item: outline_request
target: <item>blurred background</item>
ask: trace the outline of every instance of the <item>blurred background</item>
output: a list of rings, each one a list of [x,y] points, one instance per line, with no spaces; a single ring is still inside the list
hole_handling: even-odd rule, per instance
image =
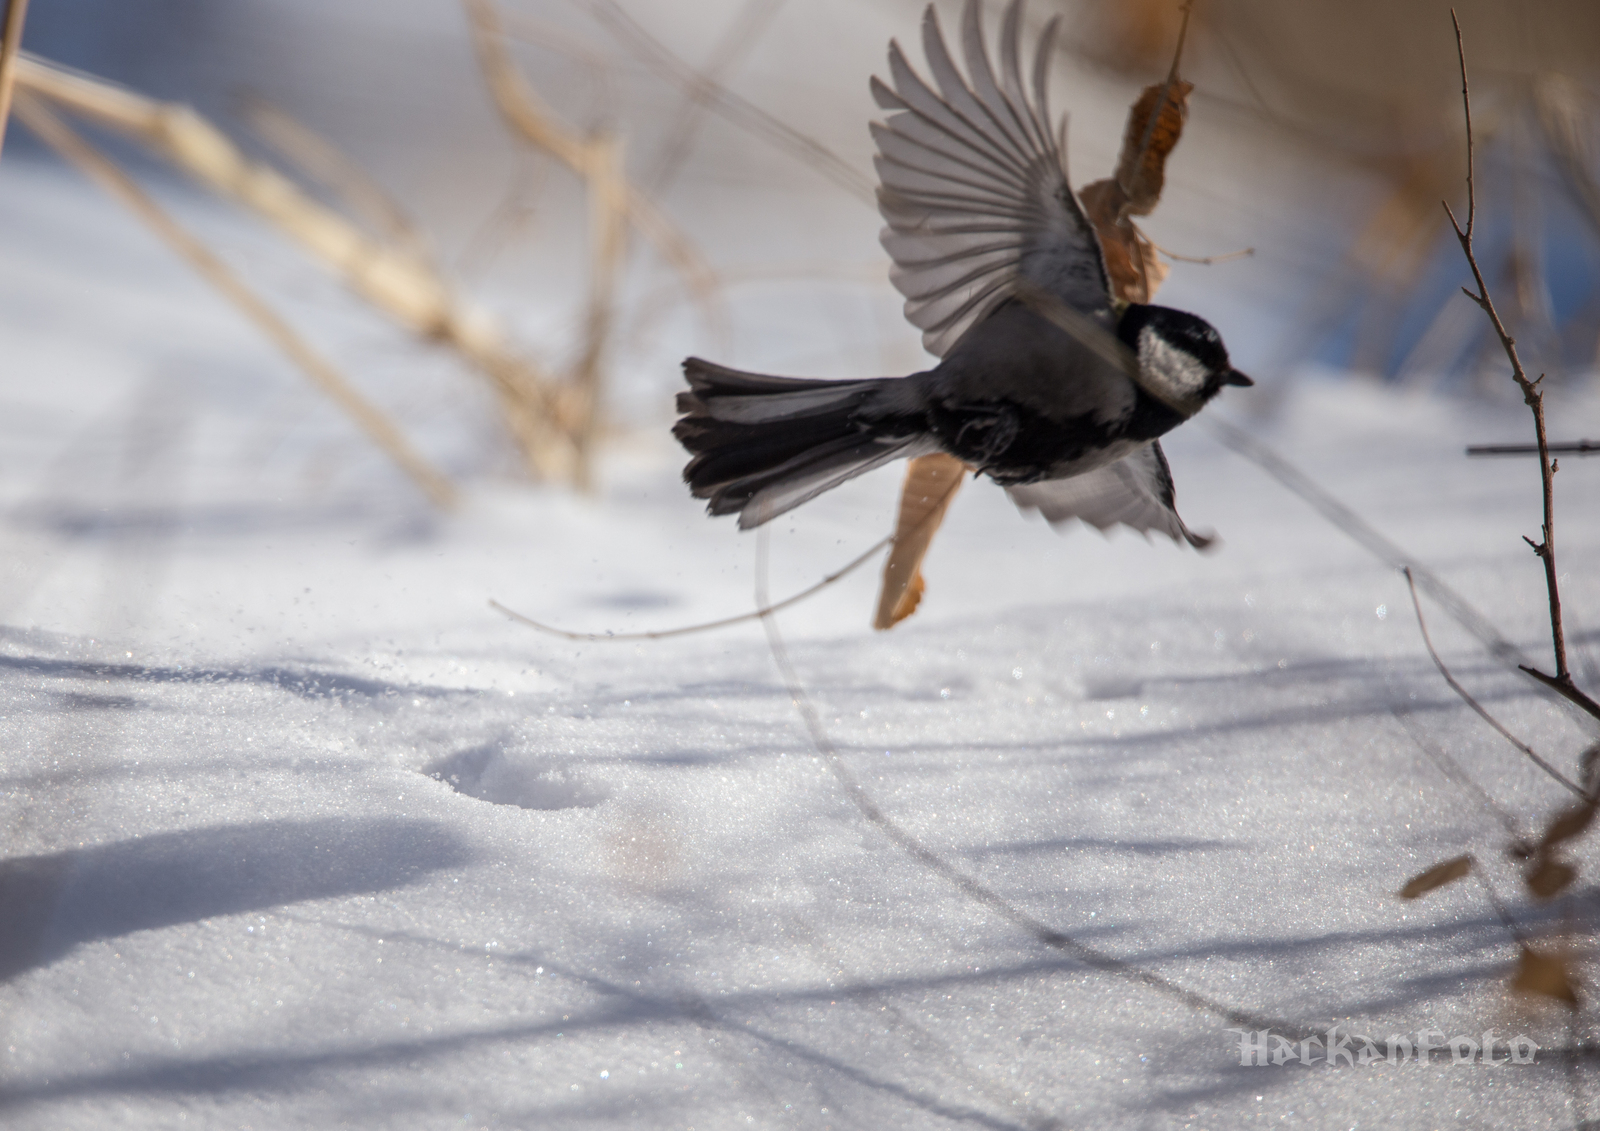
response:
[[[562,402],[575,419],[592,412],[597,437],[665,437],[682,356],[697,352],[740,367],[816,377],[903,373],[929,364],[889,282],[872,199],[869,75],[884,72],[887,41],[897,37],[917,61],[921,0],[524,0],[474,8],[449,0],[40,0],[30,13],[24,46],[43,59],[200,111],[250,158],[272,163],[323,205],[373,229],[352,203],[354,169],[393,212],[392,242],[405,244],[540,382],[545,397],[589,380],[595,400]],[[1240,365],[1269,388],[1316,371],[1486,396],[1511,396],[1495,342],[1458,286],[1467,278],[1438,201],[1464,204],[1464,153],[1455,45],[1445,0],[1355,0],[1337,5],[1246,0],[1198,0],[1181,67],[1196,87],[1161,205],[1143,226],[1163,250],[1198,259],[1254,252],[1211,264],[1177,261],[1159,299],[1216,321]],[[1479,257],[1530,366],[1565,384],[1591,381],[1600,347],[1600,7],[1584,0],[1524,3],[1458,2],[1475,89],[1479,163]],[[148,145],[88,120],[84,132],[197,231],[452,475],[571,477],[571,461],[538,463],[506,424],[507,400],[440,331],[410,332],[257,217],[207,191]],[[1062,17],[1053,103],[1070,115],[1070,165],[1077,186],[1110,173],[1131,99],[1168,70],[1182,17],[1176,0],[1033,0],[1028,24]],[[609,184],[516,129],[491,93],[475,13],[551,126],[576,145],[602,138],[629,190],[671,231],[667,240],[625,217],[609,235],[594,217]],[[60,162],[23,127],[13,125],[0,180]],[[346,164],[332,175],[282,140],[296,128]],[[116,323],[76,312],[74,334],[116,336]],[[49,260],[42,220],[13,233]],[[951,2],[938,7],[947,28],[960,16]]]

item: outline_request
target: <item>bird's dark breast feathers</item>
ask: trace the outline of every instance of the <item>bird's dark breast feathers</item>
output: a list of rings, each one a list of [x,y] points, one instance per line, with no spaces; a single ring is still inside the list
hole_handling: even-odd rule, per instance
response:
[[[1132,413],[1121,420],[1108,423],[1089,413],[1063,419],[1052,419],[1027,406],[1002,398],[952,404],[931,402],[928,411],[928,426],[946,450],[1004,486],[1018,485],[1092,469],[1168,432],[1185,417],[1139,392]]]

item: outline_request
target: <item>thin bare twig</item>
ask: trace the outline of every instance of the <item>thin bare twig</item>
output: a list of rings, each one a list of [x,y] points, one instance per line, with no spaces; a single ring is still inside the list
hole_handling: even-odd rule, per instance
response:
[[[1481,717],[1509,742],[1556,781],[1585,801],[1591,800],[1586,792],[1514,735],[1496,719],[1454,678],[1434,647],[1424,619],[1411,570],[1407,568],[1403,571],[1407,580],[1418,623],[1427,651],[1447,684]]]
[[[712,630],[766,617],[780,610],[796,604],[836,582],[855,570],[882,549],[896,542],[898,537],[892,534],[878,541],[847,564],[806,589],[773,605],[760,602],[754,612],[702,623],[670,629],[635,633],[579,633],[544,624],[514,611],[494,600],[489,601],[490,606],[517,621],[545,633],[576,641],[630,641],[661,639]],[[957,477],[948,487],[935,506],[918,523],[898,535],[902,538],[919,534],[936,519],[961,485],[961,478]]]
[[[205,245],[176,222],[117,165],[82,138],[29,91],[21,91],[16,99],[15,112],[24,125],[54,150],[126,206],[280,348],[328,396],[440,507],[451,507],[456,501],[455,487],[417,452],[397,427]]]
[[[1200,265],[1211,265],[1241,258],[1254,256],[1255,250],[1252,246],[1232,252],[1212,256],[1198,257],[1185,255],[1169,251],[1152,241],[1151,245],[1161,254],[1174,261]]]
[[[1540,451],[1539,445],[1517,444],[1496,444],[1494,445],[1474,445],[1466,447],[1466,456],[1473,457],[1537,455]],[[1553,455],[1566,455],[1570,454],[1583,456],[1600,454],[1600,444],[1586,439],[1574,442],[1548,444],[1546,450]]]
[[[19,54],[28,0],[7,0],[4,22],[0,32],[0,78],[0,146],[2,148],[10,115],[15,81],[16,62]]]
[[[1556,673],[1550,676],[1527,664],[1522,669],[1596,718],[1600,718],[1600,705],[1574,685],[1568,666],[1561,609],[1554,534],[1553,482],[1557,467],[1549,452],[1541,383],[1544,378],[1530,379],[1523,368],[1515,343],[1496,310],[1474,252],[1473,239],[1476,207],[1474,165],[1474,140],[1467,68],[1459,19],[1452,8],[1452,18],[1457,44],[1466,130],[1468,211],[1466,224],[1463,229],[1447,201],[1443,205],[1474,278],[1478,290],[1461,289],[1486,314],[1512,367],[1512,376],[1533,416],[1540,461],[1543,503],[1542,541],[1525,540],[1543,563],[1547,587],[1553,651],[1556,664]]]
[[[518,622],[542,632],[575,641],[625,641],[656,640],[713,630],[761,618],[796,604],[840,580],[863,564],[893,541],[893,536],[882,539],[847,564],[811,586],[770,606],[763,605],[755,611],[713,621],[664,630],[630,633],[579,633],[544,624],[512,610],[495,600],[488,601],[491,607]]]

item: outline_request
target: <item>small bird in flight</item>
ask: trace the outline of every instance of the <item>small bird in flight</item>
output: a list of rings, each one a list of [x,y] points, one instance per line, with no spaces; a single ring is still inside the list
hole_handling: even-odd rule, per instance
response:
[[[712,515],[738,514],[740,529],[757,527],[854,477],[899,458],[947,452],[1003,486],[1018,506],[1038,510],[1053,523],[1078,518],[1104,529],[1116,522],[1202,547],[1210,540],[1189,530],[1175,511],[1171,473],[1157,439],[1198,412],[1224,386],[1253,384],[1232,366],[1217,330],[1199,317],[1170,308],[1118,301],[1112,293],[1099,241],[1070,187],[1046,98],[1056,19],[1046,27],[1035,50],[1029,91],[1019,62],[1022,0],[1014,0],[1003,16],[998,74],[986,54],[977,0],[968,0],[961,22],[966,78],[953,62],[931,4],[923,20],[924,51],[935,85],[922,81],[893,41],[888,55],[893,88],[874,78],[871,89],[888,120],[873,124],[883,245],[894,261],[891,279],[906,299],[905,311],[939,364],[910,376],[853,380],[811,380],[746,373],[692,357],[683,363],[690,390],[679,394],[674,434],[692,455],[683,477]]]

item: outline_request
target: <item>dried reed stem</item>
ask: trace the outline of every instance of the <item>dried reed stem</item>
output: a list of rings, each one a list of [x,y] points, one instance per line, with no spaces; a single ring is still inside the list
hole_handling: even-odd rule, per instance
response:
[[[1452,19],[1457,43],[1466,131],[1468,212],[1464,229],[1447,202],[1443,205],[1473,275],[1478,290],[1461,289],[1486,314],[1512,367],[1512,376],[1533,416],[1540,461],[1543,504],[1542,541],[1525,540],[1543,563],[1546,578],[1553,649],[1556,665],[1554,677],[1525,664],[1521,669],[1595,717],[1600,719],[1600,705],[1575,686],[1568,668],[1555,553],[1553,479],[1558,466],[1551,459],[1547,437],[1541,383],[1544,375],[1530,381],[1521,363],[1514,338],[1508,332],[1495,307],[1473,249],[1475,217],[1474,141],[1467,67],[1459,19],[1452,8]]]
[[[586,180],[589,202],[591,269],[588,303],[584,323],[584,346],[574,371],[574,391],[579,400],[581,425],[573,437],[578,450],[578,487],[590,489],[593,448],[602,417],[603,363],[615,315],[617,283],[626,249],[626,186],[622,170],[622,151],[619,139],[606,134],[592,139],[591,162]]]
[[[7,0],[3,26],[0,30],[0,147],[3,147],[7,123],[10,117],[17,63],[28,4],[28,0]]]
[[[55,151],[126,206],[288,355],[438,506],[449,507],[456,502],[455,487],[412,447],[398,428],[374,406],[204,244],[176,222],[118,166],[69,127],[30,90],[19,91],[14,110],[22,123]]]
[[[504,45],[505,30],[493,0],[463,0],[470,21],[482,71],[502,117],[525,139],[552,155],[585,180],[611,159],[599,151],[615,143],[600,137],[586,138],[559,122],[518,71]],[[628,222],[682,275],[692,294],[709,309],[719,284],[715,272],[680,231],[651,200],[621,178],[620,191]]]
[[[496,385],[505,415],[532,473],[551,479],[573,479],[576,459],[558,390],[531,361],[508,348],[493,317],[464,303],[423,257],[368,235],[342,215],[315,201],[275,169],[246,157],[225,134],[186,105],[158,102],[118,86],[60,69],[31,55],[18,59],[18,86],[73,112],[142,142],[211,190],[257,213],[336,273],[357,294],[416,335],[451,346]]]
[[[627,227],[632,224],[682,274],[693,295],[709,309],[716,289],[715,275],[659,209],[629,185],[623,172],[621,141],[606,133],[584,136],[560,122],[517,69],[506,48],[502,23],[492,0],[463,0],[484,78],[503,118],[522,138],[556,158],[583,179],[588,190],[591,270],[582,346],[571,383],[562,390],[563,421],[577,451],[573,478],[581,486],[589,486],[592,447],[600,429],[604,355],[614,320],[616,288],[626,250]]]
[[[496,333],[488,323],[465,317],[433,270],[413,256],[368,237],[342,216],[314,200],[275,169],[246,157],[228,137],[188,106],[151,100],[128,90],[62,70],[30,55],[19,60],[18,85],[93,121],[138,138],[213,191],[258,212],[324,262],[334,267],[353,289],[416,332],[431,336],[456,335],[478,343]]]
[[[242,113],[253,130],[303,176],[333,191],[352,214],[365,220],[379,236],[423,261],[430,260],[426,240],[402,207],[354,161],[330,142],[289,114],[261,97],[251,95],[243,102]]]

